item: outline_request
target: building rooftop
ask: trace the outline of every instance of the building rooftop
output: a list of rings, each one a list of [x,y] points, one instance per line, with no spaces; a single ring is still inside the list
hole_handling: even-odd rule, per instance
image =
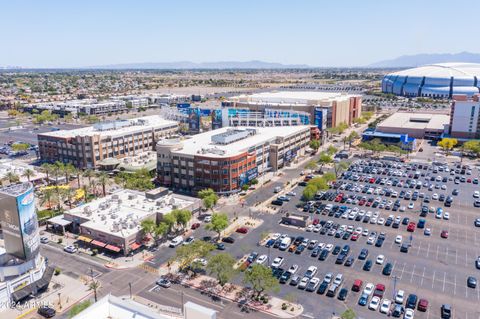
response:
[[[395,127],[409,129],[424,129],[439,130],[443,130],[445,125],[449,124],[450,120],[450,116],[446,114],[425,113],[409,112],[398,112],[393,114],[376,127],[381,131],[382,127]]]
[[[0,194],[4,194],[12,196],[18,196],[25,193],[26,192],[34,186],[29,182],[25,182],[23,183],[12,184],[0,188]]]
[[[242,95],[230,98],[229,100],[232,101],[255,104],[284,105],[320,105],[334,101],[340,100],[344,100],[360,95],[355,95],[338,92],[303,91],[274,91],[272,92],[266,92],[247,95]]]
[[[226,127],[210,131],[195,135],[188,139],[182,141],[174,140],[160,140],[157,145],[166,145],[179,144],[179,148],[172,152],[174,153],[192,155],[205,155],[211,157],[216,157],[220,158],[229,156],[233,156],[247,151],[252,147],[269,142],[275,145],[277,138],[287,137],[292,134],[298,133],[310,127],[308,126],[286,126],[282,127],[259,127],[255,128],[249,127]],[[233,136],[227,133],[233,130],[242,139],[235,140],[235,138],[227,144],[215,142],[212,140],[218,140],[219,136],[223,138]],[[253,130],[257,132],[254,134],[246,134],[241,137],[239,131],[249,132]]]
[[[16,159],[4,158],[6,159],[0,159],[0,179],[4,179],[6,175],[9,171],[15,174],[20,177],[20,182],[24,182],[28,181],[28,178],[23,176],[24,172],[28,169],[33,170],[33,176],[30,176],[30,180],[32,181],[40,179],[45,178],[46,175],[44,173],[40,172],[33,166]]]
[[[39,136],[43,136],[67,138],[78,136],[91,136],[95,135],[106,136],[118,136],[143,131],[149,129],[153,129],[171,126],[176,126],[178,122],[164,119],[157,115],[152,115],[131,119],[111,122],[97,123],[96,125],[70,130],[61,130],[38,134]]]
[[[65,215],[72,215],[88,221],[82,223],[82,226],[99,231],[113,234],[119,237],[127,237],[141,230],[141,221],[155,214],[166,214],[170,212],[174,209],[180,209],[188,207],[194,203],[194,198],[188,201],[187,197],[173,194],[166,195],[154,200],[146,198],[145,193],[126,189],[122,189],[108,196],[93,201],[89,203],[72,209],[65,212]]]

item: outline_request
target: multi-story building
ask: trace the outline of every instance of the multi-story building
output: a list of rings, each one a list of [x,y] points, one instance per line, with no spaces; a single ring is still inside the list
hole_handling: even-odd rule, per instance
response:
[[[51,162],[58,161],[69,162],[78,167],[85,168],[97,168],[101,161],[110,158],[122,158],[128,156],[134,156],[142,152],[152,150],[158,141],[163,138],[169,137],[178,131],[178,123],[174,121],[166,120],[157,115],[154,115],[132,119],[98,123],[92,126],[70,130],[62,130],[38,134],[39,155],[42,161]]]
[[[188,139],[182,140],[176,139],[162,140],[157,143],[157,181],[163,185],[187,192],[193,193],[205,188],[211,188],[222,195],[239,191],[244,184],[268,171],[276,171],[289,164],[299,156],[303,156],[311,138],[311,126],[299,125],[301,126],[267,127],[254,128],[250,127],[226,127],[195,135]]]
[[[266,109],[287,110],[306,112],[310,115],[310,123],[318,123],[319,117],[326,116],[326,124],[327,128],[338,126],[341,123],[352,124],[353,120],[361,116],[362,108],[362,102],[361,95],[346,94],[337,92],[295,91],[278,91],[274,92],[267,92],[248,95],[242,95],[230,98],[226,101],[222,102],[223,107],[247,108],[256,111],[265,111]],[[325,127],[319,127],[322,131]]]
[[[124,96],[115,96],[115,99],[125,101],[127,105],[127,108],[132,108],[134,109],[142,107],[148,107],[149,103],[149,99],[147,97],[132,95],[128,95]]]
[[[51,111],[54,114],[58,114],[61,118],[67,114],[71,114],[78,115],[76,114],[95,115],[103,115],[123,112],[127,110],[127,103],[121,99],[113,100],[99,101],[95,99],[84,99],[82,100],[74,100],[62,102],[55,102],[31,104],[24,107],[23,110],[30,113],[37,112],[41,112],[45,110]]]
[[[464,95],[454,95],[451,108],[450,125],[450,129],[449,133],[451,137],[463,139],[480,139],[480,94],[476,94],[471,97]]]

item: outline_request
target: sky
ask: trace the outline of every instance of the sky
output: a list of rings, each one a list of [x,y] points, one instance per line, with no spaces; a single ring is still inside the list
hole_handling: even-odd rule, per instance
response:
[[[423,53],[455,53],[463,51],[480,53],[480,41],[475,39],[480,0],[403,0],[399,1],[381,0],[193,0],[40,0],[0,0],[0,66],[13,66],[47,68],[56,67],[79,67],[129,63],[186,61],[199,62],[260,60],[288,64],[305,64],[322,67],[337,66],[362,66],[403,55]]]

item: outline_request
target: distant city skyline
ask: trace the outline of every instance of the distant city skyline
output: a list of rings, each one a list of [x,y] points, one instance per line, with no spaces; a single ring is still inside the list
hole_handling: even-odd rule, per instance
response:
[[[471,30],[480,8],[480,2],[463,0],[453,1],[376,1],[372,0],[314,1],[249,1],[192,1],[156,1],[150,0],[126,1],[118,0],[68,2],[56,0],[42,1],[28,0],[5,2],[0,5],[1,11],[2,49],[0,53],[0,66],[13,66],[39,68],[68,68],[137,63],[164,63],[182,61],[205,62],[257,60],[285,64],[304,64],[321,67],[363,66],[401,56],[425,53],[456,53],[464,51],[480,53],[480,43],[474,40]]]

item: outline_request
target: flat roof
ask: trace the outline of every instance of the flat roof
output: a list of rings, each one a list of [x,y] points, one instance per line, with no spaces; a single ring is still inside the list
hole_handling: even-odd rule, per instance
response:
[[[189,200],[184,196],[178,196],[175,194],[169,194],[155,200],[146,198],[145,193],[126,189],[121,189],[105,197],[97,199],[87,204],[72,209],[65,212],[65,219],[69,220],[71,218],[69,215],[77,217],[87,221],[81,224],[81,226],[117,236],[125,238],[137,233],[141,228],[140,224],[142,220],[149,218],[156,214],[166,214],[170,212],[174,209],[180,209],[188,207],[195,202],[195,198]]]
[[[319,105],[323,103],[328,103],[333,101],[346,100],[352,97],[359,97],[360,95],[341,93],[343,92],[332,92],[310,91],[273,91],[271,92],[266,92],[247,95],[241,95],[227,99],[227,100],[255,104],[267,104],[288,105],[292,104],[303,105]]]
[[[129,126],[122,126],[118,128],[114,128],[109,130],[98,130],[95,126],[91,126],[69,130],[62,130],[43,133],[38,134],[39,136],[43,136],[67,138],[71,138],[77,136],[92,136],[96,135],[105,136],[120,136],[150,129],[155,129],[164,127],[173,126],[179,124],[175,121],[167,120],[158,115],[152,115],[150,116],[141,117],[120,121],[122,122],[126,121],[129,122]]]
[[[440,130],[444,130],[444,125],[449,124],[450,120],[450,116],[446,114],[425,113],[409,112],[398,112],[393,114],[377,126],[378,130],[380,130],[384,127],[389,127],[411,129],[419,129]]]
[[[304,125],[299,126],[265,127],[225,127],[198,134],[182,141],[176,140],[160,140],[157,145],[167,145],[178,144],[180,147],[171,152],[175,154],[198,155],[204,155],[210,157],[216,157],[220,158],[234,156],[247,151],[252,147],[268,142],[275,144],[277,138],[287,137],[293,134],[299,133],[305,130],[309,130],[310,126]],[[244,138],[227,144],[219,144],[212,142],[212,136],[224,133],[232,129],[239,130],[256,130],[256,134]]]

